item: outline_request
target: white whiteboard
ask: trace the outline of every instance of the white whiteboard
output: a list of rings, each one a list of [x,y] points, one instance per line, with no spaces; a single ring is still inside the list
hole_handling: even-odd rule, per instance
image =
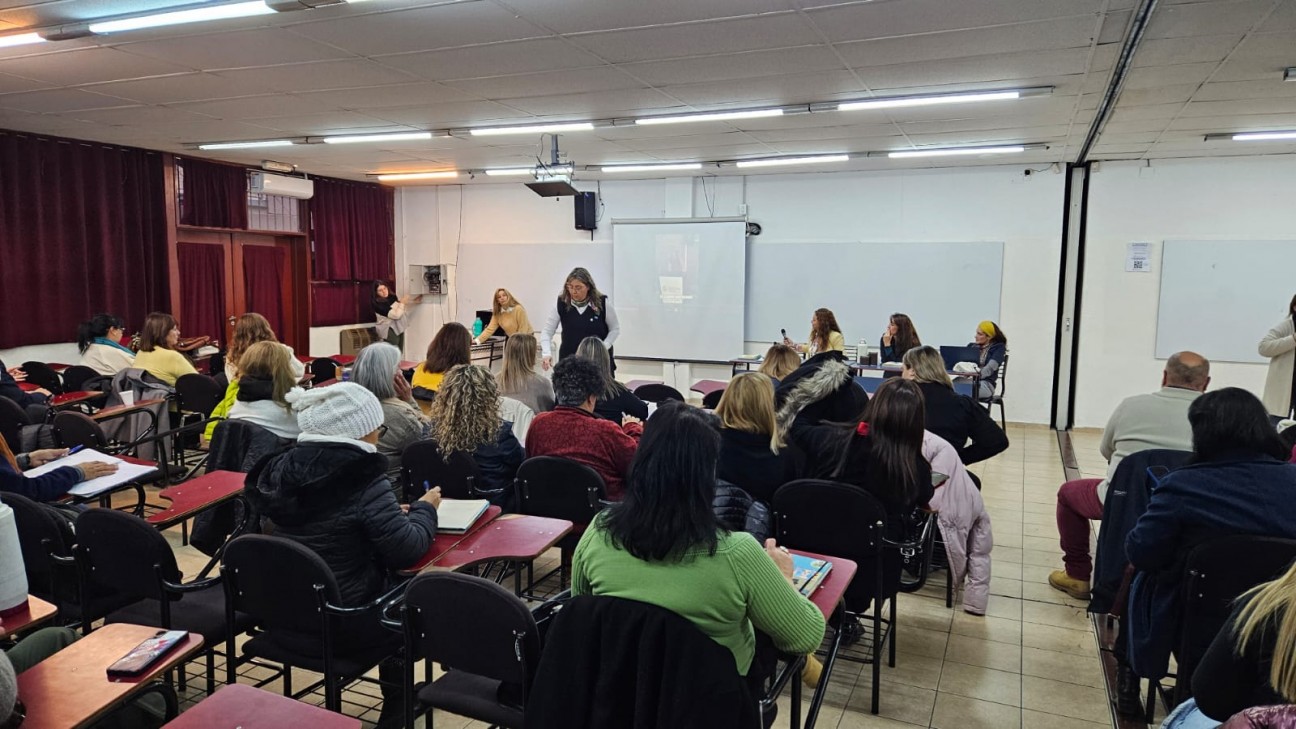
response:
[[[935,346],[968,344],[981,320],[999,321],[1003,260],[1003,242],[908,242],[768,243],[750,242],[748,252],[746,338],[750,341],[778,341],[783,328],[794,341],[806,341],[813,312],[818,308],[832,309],[849,346],[865,338],[875,348],[891,313],[900,312],[910,315],[923,343]],[[1051,300],[1040,305],[1055,306]]]
[[[506,288],[526,307],[531,324],[539,331],[563,289],[566,277],[574,267],[583,267],[589,270],[600,290],[611,297],[612,285],[612,246],[607,243],[555,243],[551,244],[477,244],[460,246],[456,270],[456,300],[459,321],[470,323],[476,310],[490,310],[493,293],[499,288]]]
[[[726,361],[744,352],[744,317],[746,226],[745,220],[689,220],[613,221],[613,279],[616,311],[621,331],[616,347],[618,356],[683,360]]]
[[[1163,244],[1160,292],[1157,321],[1156,358],[1166,358],[1180,350],[1193,350],[1214,361],[1264,363],[1269,361],[1257,353],[1258,343],[1268,330],[1283,318],[1296,286],[1296,241],[1167,241]]]

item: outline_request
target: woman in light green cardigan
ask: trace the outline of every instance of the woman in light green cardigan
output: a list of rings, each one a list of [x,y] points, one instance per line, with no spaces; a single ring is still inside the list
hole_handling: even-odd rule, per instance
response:
[[[708,412],[678,402],[661,405],[648,423],[631,466],[625,498],[605,511],[583,536],[573,556],[572,593],[617,597],[650,603],[676,612],[733,653],[737,672],[752,681],[770,667],[756,655],[756,630],[768,636],[779,651],[794,654],[811,653],[823,639],[826,621],[818,608],[791,586],[792,564],[790,556],[770,539],[763,548],[749,533],[730,533],[721,526],[712,510],[720,439],[717,424]]]

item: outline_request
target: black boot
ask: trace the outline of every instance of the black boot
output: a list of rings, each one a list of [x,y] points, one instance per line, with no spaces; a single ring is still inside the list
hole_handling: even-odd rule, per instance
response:
[[[1141,680],[1128,665],[1118,664],[1116,681],[1117,697],[1117,709],[1121,715],[1134,718],[1140,718],[1144,716],[1145,710],[1141,695]]]

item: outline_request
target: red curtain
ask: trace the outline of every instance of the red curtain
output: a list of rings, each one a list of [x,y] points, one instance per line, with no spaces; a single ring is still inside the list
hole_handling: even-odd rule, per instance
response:
[[[225,293],[225,252],[223,246],[211,244],[179,243],[177,248],[181,293],[181,311],[178,316],[183,337],[208,336],[218,341],[224,341],[226,328]]]
[[[248,229],[248,185],[247,170],[242,167],[184,158],[179,161],[183,169],[182,202],[179,221],[184,225],[237,229]]]
[[[281,340],[285,337],[285,313],[283,304],[284,272],[287,265],[285,250],[277,246],[266,246],[246,245],[242,247],[246,310],[262,314]]]
[[[72,341],[78,324],[98,312],[111,312],[126,319],[128,328],[137,328],[151,310],[167,308],[168,286],[163,166],[161,153],[0,130],[0,270],[4,273],[0,290],[0,348]]]
[[[368,285],[352,282],[313,282],[312,287],[312,326],[329,326],[353,324],[366,321],[373,322],[374,318],[369,298],[360,295],[368,291]],[[368,314],[362,315],[361,309]]]
[[[392,278],[393,272],[394,231],[394,190],[380,185],[316,177],[313,198],[309,201],[314,255],[314,279],[324,281],[369,281]]]

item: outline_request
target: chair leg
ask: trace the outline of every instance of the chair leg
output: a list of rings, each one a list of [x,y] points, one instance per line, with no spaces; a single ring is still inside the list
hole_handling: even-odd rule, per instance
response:
[[[946,608],[953,608],[953,594],[952,571],[952,565],[947,564],[946,571]]]
[[[1006,430],[1006,416],[1004,404],[1002,400],[998,403],[1000,408],[1001,418],[1001,429]]]
[[[292,678],[291,667],[284,664],[282,677],[284,696],[289,698],[293,698],[292,685]]]
[[[185,662],[181,662],[177,667],[178,675],[178,687],[180,691],[187,691],[187,674]]]
[[[888,666],[894,668],[896,664],[896,653],[897,649],[896,645],[897,631],[898,624],[896,606],[896,597],[892,596],[890,603],[890,616],[891,622],[889,632],[889,659]]]
[[[237,684],[235,644],[234,632],[231,626],[226,642],[226,663],[227,685]]]
[[[206,655],[207,682],[206,680],[207,695],[209,696],[213,694],[215,690],[215,648],[213,646],[208,648]]]
[[[1145,719],[1148,724],[1152,724],[1155,714],[1158,686],[1157,681],[1149,679],[1148,684]]]
[[[880,643],[881,637],[881,612],[882,600],[876,600],[874,607],[874,616],[872,658],[872,680],[871,703],[871,713],[875,715],[879,713],[880,705],[880,695],[879,691],[880,683],[881,649]]]

